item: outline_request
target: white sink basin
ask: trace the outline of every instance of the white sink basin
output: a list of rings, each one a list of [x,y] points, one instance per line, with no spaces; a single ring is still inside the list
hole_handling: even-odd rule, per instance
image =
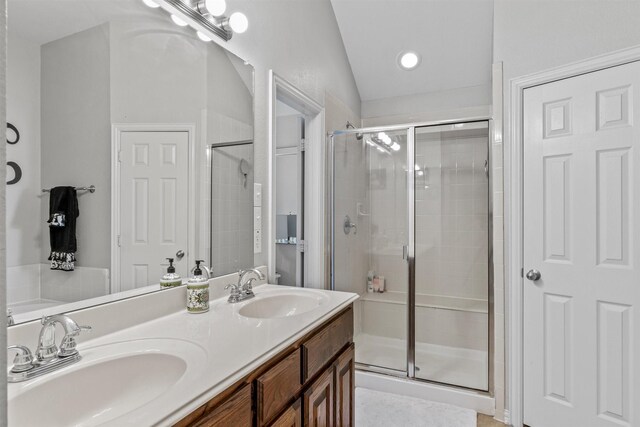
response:
[[[267,294],[261,295],[256,299],[248,303],[239,309],[238,313],[242,316],[252,318],[265,319],[290,317],[300,315],[306,313],[319,307],[328,300],[326,296],[319,293],[312,293],[306,290],[305,295],[294,293],[276,293],[272,295]]]
[[[118,418],[130,420],[135,417],[135,411],[150,402],[156,401],[168,390],[196,375],[206,359],[204,350],[194,344],[178,340],[135,340],[80,350],[84,358],[74,365],[21,384],[14,392],[10,388],[9,405],[9,426],[76,426],[119,425]]]

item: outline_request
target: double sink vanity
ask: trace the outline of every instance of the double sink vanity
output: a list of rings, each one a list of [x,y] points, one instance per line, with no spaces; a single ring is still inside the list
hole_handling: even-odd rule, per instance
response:
[[[34,378],[9,384],[9,425],[22,426],[38,425],[57,426],[80,425],[138,426],[149,425],[206,426],[245,426],[352,425],[354,388],[353,302],[358,296],[354,294],[295,288],[265,284],[255,287],[255,298],[238,303],[229,303],[226,295],[214,291],[209,313],[193,315],[182,309],[118,329],[108,323],[124,309],[136,306],[136,301],[126,300],[101,306],[92,314],[90,309],[55,318],[69,323],[76,315],[84,321],[93,319],[94,336],[72,329],[75,350],[81,360]],[[137,305],[158,303],[158,298],[166,299],[161,305],[177,307],[178,299],[184,300],[184,287],[137,298]],[[27,329],[9,337],[11,345],[27,337]],[[32,344],[39,337],[34,333],[31,341],[18,344]],[[75,339],[85,338],[75,347]]]

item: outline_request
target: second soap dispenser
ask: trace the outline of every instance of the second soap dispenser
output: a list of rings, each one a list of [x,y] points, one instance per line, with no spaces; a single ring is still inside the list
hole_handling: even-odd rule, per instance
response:
[[[169,262],[169,266],[167,270],[167,273],[162,276],[160,283],[160,288],[170,288],[182,285],[182,280],[179,274],[177,274],[175,268],[173,265],[174,258],[166,258]]]
[[[209,311],[209,280],[210,276],[209,269],[205,266],[200,264],[205,261],[197,260],[196,265],[192,272],[192,274],[187,283],[187,311],[190,313],[203,313]]]

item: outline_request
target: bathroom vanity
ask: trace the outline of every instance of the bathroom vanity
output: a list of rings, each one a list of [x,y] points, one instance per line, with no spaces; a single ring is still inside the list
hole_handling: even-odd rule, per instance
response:
[[[212,298],[209,313],[191,314],[184,309],[185,289],[181,287],[70,313],[67,316],[80,324],[92,326],[92,334],[80,333],[77,349],[81,359],[74,364],[26,381],[8,384],[8,425],[45,425],[52,427],[72,425],[103,426],[242,426],[353,425],[354,377],[353,302],[358,298],[357,294],[271,285],[260,285],[254,288],[255,297],[238,303],[229,303],[225,285],[238,276],[225,276],[211,280]],[[37,341],[40,321],[15,326],[10,329],[9,344],[32,347]],[[147,307],[165,310],[141,323]],[[67,406],[71,398],[73,409]]]
[[[260,367],[177,423],[176,426],[276,426],[280,427],[329,425],[334,426],[352,426],[354,418],[354,371],[353,310],[350,306],[294,343]]]

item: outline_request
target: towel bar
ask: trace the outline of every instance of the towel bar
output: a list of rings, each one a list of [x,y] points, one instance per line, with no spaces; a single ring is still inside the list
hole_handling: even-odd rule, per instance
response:
[[[87,187],[75,187],[75,190],[78,191],[90,191],[88,192],[93,193],[96,191],[96,187],[93,185],[91,185]],[[42,191],[43,193],[52,191],[50,190],[52,189],[42,189]]]

